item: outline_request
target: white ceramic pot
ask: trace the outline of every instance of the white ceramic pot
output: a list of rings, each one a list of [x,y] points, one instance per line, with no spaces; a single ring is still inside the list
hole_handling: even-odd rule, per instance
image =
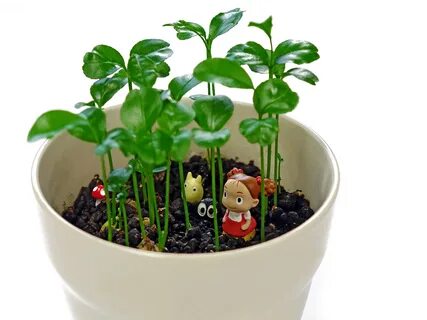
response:
[[[316,211],[315,215],[302,225],[288,233],[265,243],[247,248],[225,252],[205,254],[171,254],[140,251],[113,244],[85,233],[67,222],[57,213],[62,211],[65,202],[71,203],[83,185],[99,170],[99,161],[94,155],[94,146],[83,143],[65,133],[44,144],[35,159],[32,174],[34,191],[38,204],[50,259],[63,281],[74,319],[79,320],[277,320],[296,320],[301,318],[313,276],[325,253],[333,206],[339,185],[339,173],[336,161],[330,149],[320,137],[308,128],[287,117],[280,117],[281,151],[285,159],[282,171],[285,187],[289,190],[302,189]],[[242,161],[258,160],[258,148],[247,143],[238,131],[240,119],[255,116],[252,105],[237,102],[235,113],[228,125],[232,133],[232,138],[222,150],[226,157],[239,157]],[[118,110],[117,106],[107,111],[111,127],[120,126]],[[125,159],[116,155],[116,165],[124,165]],[[201,152],[195,146],[193,152]]]

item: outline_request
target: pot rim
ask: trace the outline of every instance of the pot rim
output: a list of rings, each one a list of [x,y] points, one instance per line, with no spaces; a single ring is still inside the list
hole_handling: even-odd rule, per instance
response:
[[[51,206],[42,193],[38,178],[40,161],[45,152],[56,138],[44,142],[39,149],[33,161],[31,171],[31,181],[34,194],[38,202],[42,205],[41,209],[47,211],[58,222],[70,228],[84,237],[89,241],[94,241],[101,245],[114,249],[120,250],[124,253],[153,258],[163,259],[167,258],[172,259],[214,259],[219,257],[236,256],[243,254],[250,254],[264,248],[271,247],[296,236],[305,229],[314,224],[324,215],[333,204],[337,196],[340,182],[340,176],[339,167],[335,156],[328,144],[313,130],[290,117],[286,115],[279,116],[285,118],[290,122],[302,128],[306,131],[325,149],[332,164],[332,185],[326,199],[312,217],[296,228],[278,237],[253,246],[225,251],[209,253],[168,253],[139,250],[116,244],[90,234],[78,228],[67,221]],[[233,102],[246,107],[252,107],[252,104],[238,101]],[[107,108],[107,110],[111,110],[120,108],[120,104]]]

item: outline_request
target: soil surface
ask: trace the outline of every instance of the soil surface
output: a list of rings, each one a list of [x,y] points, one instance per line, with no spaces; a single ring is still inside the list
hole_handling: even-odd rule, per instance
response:
[[[215,252],[213,220],[206,215],[201,218],[197,212],[197,205],[189,205],[192,229],[186,232],[183,205],[180,194],[178,167],[176,163],[172,163],[171,174],[169,235],[164,252],[189,253]],[[266,241],[282,235],[302,224],[314,214],[309,202],[300,190],[289,192],[281,187],[278,199],[278,207],[273,208],[273,196],[268,197],[269,203],[266,219]],[[97,205],[91,195],[92,190],[100,181],[96,175],[87,186],[81,188],[80,192],[73,205],[65,209],[62,214],[63,218],[77,227],[95,236],[105,239],[107,238],[107,230],[103,226],[107,220],[106,207],[104,201]],[[139,221],[134,204],[134,195],[130,187],[126,209],[128,217],[130,247],[156,250],[157,234],[155,226],[146,225],[146,230],[149,238],[142,242]],[[221,224],[224,208],[219,208],[218,213],[219,228],[221,251],[235,249],[260,244],[259,219],[261,205],[251,210],[251,214],[258,221],[256,235],[251,241],[246,242],[242,239],[232,238],[222,233]],[[210,171],[206,160],[199,156],[192,156],[188,162],[184,163],[185,177],[188,171],[192,172],[194,176],[201,175],[204,180],[204,198],[211,198]],[[253,162],[243,163],[233,159],[223,159],[224,175],[234,167],[243,169],[244,173],[255,177],[260,174],[259,168],[255,166]],[[160,173],[155,176],[156,180],[157,201],[160,214],[163,219],[164,203],[164,174]],[[124,230],[113,230],[113,242],[118,244],[125,245]],[[148,218],[148,211],[145,205],[143,211],[143,216]],[[142,190],[139,199],[143,199]]]

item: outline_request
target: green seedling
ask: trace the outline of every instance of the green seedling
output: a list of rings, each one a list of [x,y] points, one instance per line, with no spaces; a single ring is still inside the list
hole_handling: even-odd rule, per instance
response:
[[[163,26],[169,26],[174,28],[177,32],[177,38],[181,40],[185,40],[197,37],[201,39],[206,49],[206,59],[212,58],[212,49],[213,41],[218,37],[228,32],[237,25],[243,16],[243,12],[238,8],[225,12],[220,13],[211,19],[209,30],[205,30],[200,24],[183,20],[179,20],[178,22],[166,24]],[[213,83],[208,82],[208,94],[211,95],[211,94],[215,95],[215,87]]]
[[[319,80],[310,70],[297,67],[287,68],[289,64],[299,65],[313,62],[319,58],[318,51],[314,45],[305,41],[286,40],[274,48],[272,38],[272,17],[261,23],[250,22],[250,26],[261,29],[269,38],[269,49],[255,42],[249,42],[237,45],[230,49],[226,59],[212,57],[213,41],[236,26],[244,14],[239,8],[216,15],[212,20],[208,31],[198,24],[182,20],[165,26],[172,26],[177,32],[177,37],[182,40],[198,36],[205,45],[207,59],[196,66],[192,74],[171,79],[167,90],[158,90],[153,88],[157,79],[169,75],[171,69],[165,61],[173,54],[167,42],[159,39],[148,39],[140,41],[132,47],[127,62],[117,50],[105,45],[100,45],[84,55],[83,72],[89,78],[95,80],[90,89],[92,101],[76,103],[76,108],[86,108],[77,114],[62,110],[48,111],[38,118],[28,134],[28,142],[45,138],[49,139],[65,131],[83,141],[95,144],[95,153],[99,158],[106,196],[108,240],[112,242],[112,231],[118,221],[119,228],[124,230],[126,246],[129,242],[126,203],[129,188],[133,188],[137,213],[139,218],[142,238],[146,237],[137,175],[142,174],[144,204],[148,207],[150,223],[157,226],[158,244],[161,251],[165,248],[168,238],[171,167],[172,160],[178,163],[182,199],[184,203],[186,229],[190,229],[190,219],[184,189],[183,162],[187,157],[192,139],[198,145],[207,150],[212,178],[212,193],[214,213],[215,247],[219,250],[219,233],[217,209],[216,162],[218,158],[219,182],[219,194],[222,195],[223,179],[221,148],[230,138],[230,132],[226,125],[233,114],[234,108],[232,101],[227,96],[215,95],[215,84],[219,83],[230,88],[254,89],[253,102],[259,117],[241,120],[240,132],[251,143],[259,145],[261,164],[261,240],[265,241],[265,220],[267,203],[264,191],[264,178],[270,175],[273,143],[275,143],[274,178],[280,188],[280,169],[281,157],[278,151],[278,115],[292,111],[298,104],[298,95],[290,89],[284,78],[291,76],[313,85]],[[106,118],[103,108],[127,83],[129,91],[120,110],[120,117],[124,127],[107,131]],[[166,171],[164,220],[162,225],[158,208],[154,183],[154,174],[156,170]],[[181,102],[182,97],[201,82],[208,83],[208,95],[195,95],[192,109]],[[127,157],[131,159],[127,167],[114,169],[111,150],[117,148]],[[255,87],[250,77],[240,65],[248,65],[253,72],[268,74],[268,79]],[[191,131],[185,127],[194,120],[199,125]],[[106,155],[109,161],[110,172],[107,176]],[[265,148],[267,148],[267,165],[265,161]],[[277,205],[277,192],[273,200]]]
[[[123,223],[125,236],[125,245],[129,247],[129,240],[128,223],[127,214],[125,206],[125,203],[128,196],[127,183],[131,177],[131,176],[134,171],[131,166],[126,166],[128,167],[118,168],[113,170],[110,174],[108,178],[108,191],[113,192],[117,195],[113,201],[117,200],[119,204],[120,218],[123,219]]]
[[[193,104],[193,108],[195,112],[195,120],[200,128],[193,129],[194,141],[201,147],[211,151],[213,155],[216,147],[218,150],[230,139],[230,132],[228,128],[224,128],[224,126],[232,116],[234,110],[234,106],[231,100],[225,96],[200,96]],[[219,251],[219,234],[217,208],[216,178],[215,165],[215,157],[210,157],[211,165],[211,174],[212,194],[214,214],[214,221],[215,243],[216,250]]]
[[[160,129],[171,138],[172,142],[170,153],[170,159],[178,163],[180,183],[181,195],[183,202],[185,217],[185,223],[187,231],[191,228],[188,206],[184,189],[184,175],[183,162],[186,158],[191,144],[192,134],[190,130],[184,129],[189,123],[193,121],[195,114],[193,110],[180,102],[181,98],[189,91],[201,82],[191,75],[185,75],[172,79],[169,85],[169,97],[167,94],[164,103],[163,111],[157,121]],[[169,197],[169,185],[167,185],[167,194]],[[166,210],[169,210],[168,201],[166,205]],[[170,170],[170,163],[167,169]],[[168,177],[169,171],[166,172]]]
[[[239,44],[231,48],[227,54],[227,58],[242,65],[248,65],[251,70],[257,73],[263,73],[268,74],[268,80],[258,87],[254,99],[254,105],[257,100],[258,104],[255,107],[267,109],[267,113],[269,117],[275,116],[277,121],[280,114],[290,112],[298,105],[298,96],[289,87],[284,81],[285,77],[292,76],[313,85],[315,85],[318,80],[317,76],[309,70],[302,68],[296,68],[286,69],[288,63],[292,63],[298,65],[310,63],[319,58],[318,49],[311,43],[307,41],[293,40],[287,40],[282,42],[275,48],[273,47],[272,32],[272,17],[270,17],[260,23],[250,22],[249,26],[257,28],[261,30],[267,35],[269,42],[269,49],[264,48],[261,44],[251,41],[244,44]],[[280,182],[278,178],[278,154],[279,136],[277,132],[274,144],[274,158],[273,173],[275,182],[278,186],[274,198],[274,205],[277,206],[277,190],[280,190]],[[271,177],[272,148],[272,144],[267,146],[267,168],[266,173],[267,177]],[[264,100],[271,106],[260,106],[260,99]]]
[[[77,114],[62,110],[54,110],[46,112],[39,117],[33,125],[28,134],[28,141],[31,142],[42,139],[49,139],[64,131],[68,131],[72,135],[80,140],[100,145],[104,139],[106,134],[106,120],[104,112],[100,108],[90,107]],[[106,196],[108,231],[108,240],[112,242],[112,229],[113,219],[111,211],[109,192],[106,192]],[[108,185],[105,161],[105,156],[101,154],[100,158],[102,177],[105,184],[105,189],[108,190]]]
[[[83,72],[89,78],[98,80],[90,87],[90,92],[93,100],[87,103],[81,102],[76,104],[77,108],[85,106],[97,106],[101,108],[118,92],[127,84],[131,91],[133,83],[140,87],[153,87],[158,77],[165,77],[169,75],[170,69],[165,60],[171,56],[173,52],[169,47],[169,43],[159,39],[145,39],[135,44],[131,49],[127,66],[122,55],[115,49],[106,45],[99,45],[94,47],[92,51],[86,53],[83,60]]]

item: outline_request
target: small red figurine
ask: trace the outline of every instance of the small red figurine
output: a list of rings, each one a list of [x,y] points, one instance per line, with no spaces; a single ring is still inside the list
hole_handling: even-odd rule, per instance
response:
[[[251,215],[250,209],[256,207],[259,203],[259,196],[261,189],[261,177],[254,178],[243,173],[243,170],[234,168],[227,175],[228,179],[224,186],[224,191],[222,201],[223,206],[227,209],[223,218],[223,225],[222,223],[223,232],[230,236],[238,238],[242,238],[246,241],[251,240],[255,235],[257,222]],[[264,179],[265,191],[267,195],[273,194],[276,187],[274,182],[269,179]]]
[[[99,184],[95,187],[94,187],[91,194],[94,199],[96,199],[96,201],[95,205],[98,206],[101,202],[101,201],[105,199],[105,193],[104,186],[101,184]]]

